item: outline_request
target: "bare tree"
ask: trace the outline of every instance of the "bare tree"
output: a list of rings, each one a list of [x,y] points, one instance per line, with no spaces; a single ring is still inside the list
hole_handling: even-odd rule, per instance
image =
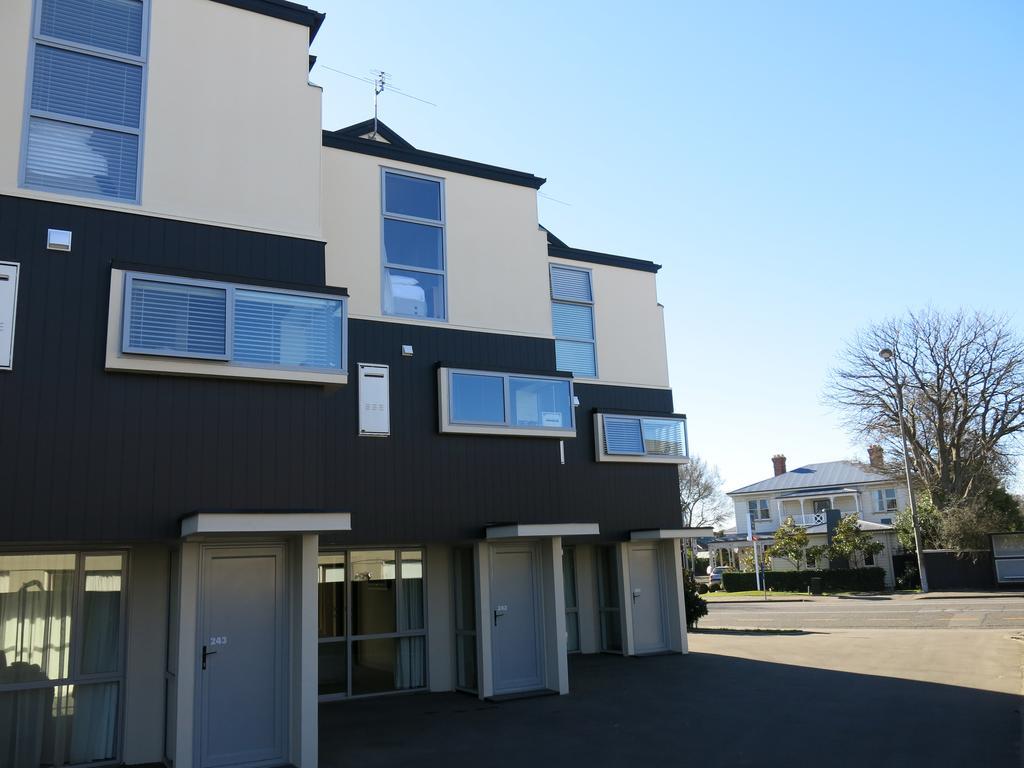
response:
[[[722,481],[717,467],[711,466],[702,459],[694,455],[687,463],[679,466],[679,488],[683,527],[714,527],[722,523],[728,516],[728,501],[722,491]]]
[[[847,425],[873,441],[880,442],[902,461],[898,414],[896,369],[902,385],[911,467],[940,510],[960,504],[990,490],[1012,470],[1024,430],[1024,342],[1005,318],[978,312],[945,314],[930,310],[875,324],[860,332],[846,348],[842,364],[831,372],[826,399],[844,413]],[[885,347],[893,350],[897,367],[881,359],[877,352]]]

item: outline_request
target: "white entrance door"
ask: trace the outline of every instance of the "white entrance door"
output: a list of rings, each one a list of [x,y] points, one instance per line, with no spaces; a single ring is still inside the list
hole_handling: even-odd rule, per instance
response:
[[[667,650],[664,621],[664,608],[657,546],[651,545],[630,548],[629,566],[635,652],[639,654],[657,652]]]
[[[506,544],[493,546],[491,561],[491,622],[494,693],[498,695],[539,689],[543,687],[543,659],[541,641],[542,621],[540,607],[538,570],[539,556],[535,544]]]
[[[287,674],[286,595],[283,545],[236,548],[205,547],[202,561],[200,637],[198,651],[199,700],[197,710],[198,768],[222,766],[256,766],[286,761]]]

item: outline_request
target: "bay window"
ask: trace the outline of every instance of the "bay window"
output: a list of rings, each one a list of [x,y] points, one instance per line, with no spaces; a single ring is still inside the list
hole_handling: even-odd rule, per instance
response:
[[[640,462],[681,464],[688,460],[688,448],[685,415],[634,415],[626,413],[597,413],[595,417],[596,456],[599,462]]]
[[[440,411],[440,432],[452,433],[487,434],[552,437],[561,438],[576,437],[572,383],[570,378],[537,375],[443,368],[439,368]]]

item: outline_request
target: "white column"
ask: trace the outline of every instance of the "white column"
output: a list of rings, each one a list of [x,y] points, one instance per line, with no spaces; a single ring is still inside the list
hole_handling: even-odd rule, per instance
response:
[[[830,509],[836,509],[835,499],[834,495],[829,497],[830,505]]]
[[[855,506],[858,517],[861,517],[862,511],[860,500],[860,492],[858,491],[853,494],[855,501]]]
[[[124,591],[129,606],[126,662],[124,724],[124,760],[126,764],[158,763],[162,761],[165,726],[165,696],[152,694],[163,689],[166,670],[166,653],[169,588],[169,548],[163,545],[145,545],[132,548],[129,557],[127,584]]]
[[[562,565],[562,537],[555,536],[540,542],[541,555],[543,602],[545,616],[544,625],[546,629],[542,645],[545,650],[545,685],[548,689],[557,691],[563,695],[569,692],[564,590],[564,575]]]
[[[591,545],[579,545],[575,547],[576,561],[576,573],[578,620],[580,643],[580,652],[584,654],[596,653],[600,651],[600,641],[597,578],[595,566],[595,548]]]
[[[491,652],[492,644],[491,632],[492,626],[490,587],[490,545],[485,541],[476,543],[474,548],[475,558],[475,574],[477,602],[476,610],[477,629],[478,691],[478,698],[483,699],[493,696],[493,661]]]
[[[678,538],[662,541],[660,546],[661,554],[660,560],[663,564],[663,578],[666,585],[667,619],[666,631],[669,650],[684,653],[688,652],[684,582],[679,542]]]
[[[627,543],[620,543],[615,547],[622,606],[620,611],[622,646],[622,654],[630,656],[635,655],[634,632],[633,634],[632,594],[629,571],[629,551]]]
[[[427,547],[425,554],[426,565],[427,654],[429,689],[434,692],[449,691],[453,689],[454,683],[452,650],[453,645],[451,563],[451,547],[434,545]]]
[[[799,499],[800,503],[800,510],[802,521],[804,520],[805,510],[805,501],[804,497]]]
[[[171,754],[175,768],[193,768],[193,746],[195,689],[197,621],[200,548],[199,543],[185,542],[181,546],[179,574],[179,603],[176,688],[173,744]]]
[[[292,748],[292,759],[297,768],[316,768],[318,761],[318,603],[317,569],[319,550],[319,536],[315,534],[302,534],[290,549],[297,561],[291,569],[293,581],[293,594],[297,599],[297,623],[292,634],[295,640],[292,668],[295,672],[292,688],[295,704],[292,717],[292,732],[297,739]]]

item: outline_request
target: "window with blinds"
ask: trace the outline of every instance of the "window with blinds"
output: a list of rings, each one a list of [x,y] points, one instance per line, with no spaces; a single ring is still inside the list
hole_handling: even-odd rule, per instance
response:
[[[136,202],[140,199],[139,177],[146,61],[145,0],[37,0],[31,61],[29,97],[22,164],[22,184],[27,187],[84,196]]]
[[[216,360],[244,366],[345,373],[345,297],[140,273],[127,273],[125,287],[122,349],[123,353]]]
[[[597,374],[593,297],[590,271],[558,265],[550,265],[553,331],[556,349],[556,365],[559,370],[572,372],[576,377],[595,378]]]
[[[688,447],[685,416],[651,416],[620,414],[597,414],[595,418],[598,438],[598,461],[639,461],[683,463],[688,459]]]

